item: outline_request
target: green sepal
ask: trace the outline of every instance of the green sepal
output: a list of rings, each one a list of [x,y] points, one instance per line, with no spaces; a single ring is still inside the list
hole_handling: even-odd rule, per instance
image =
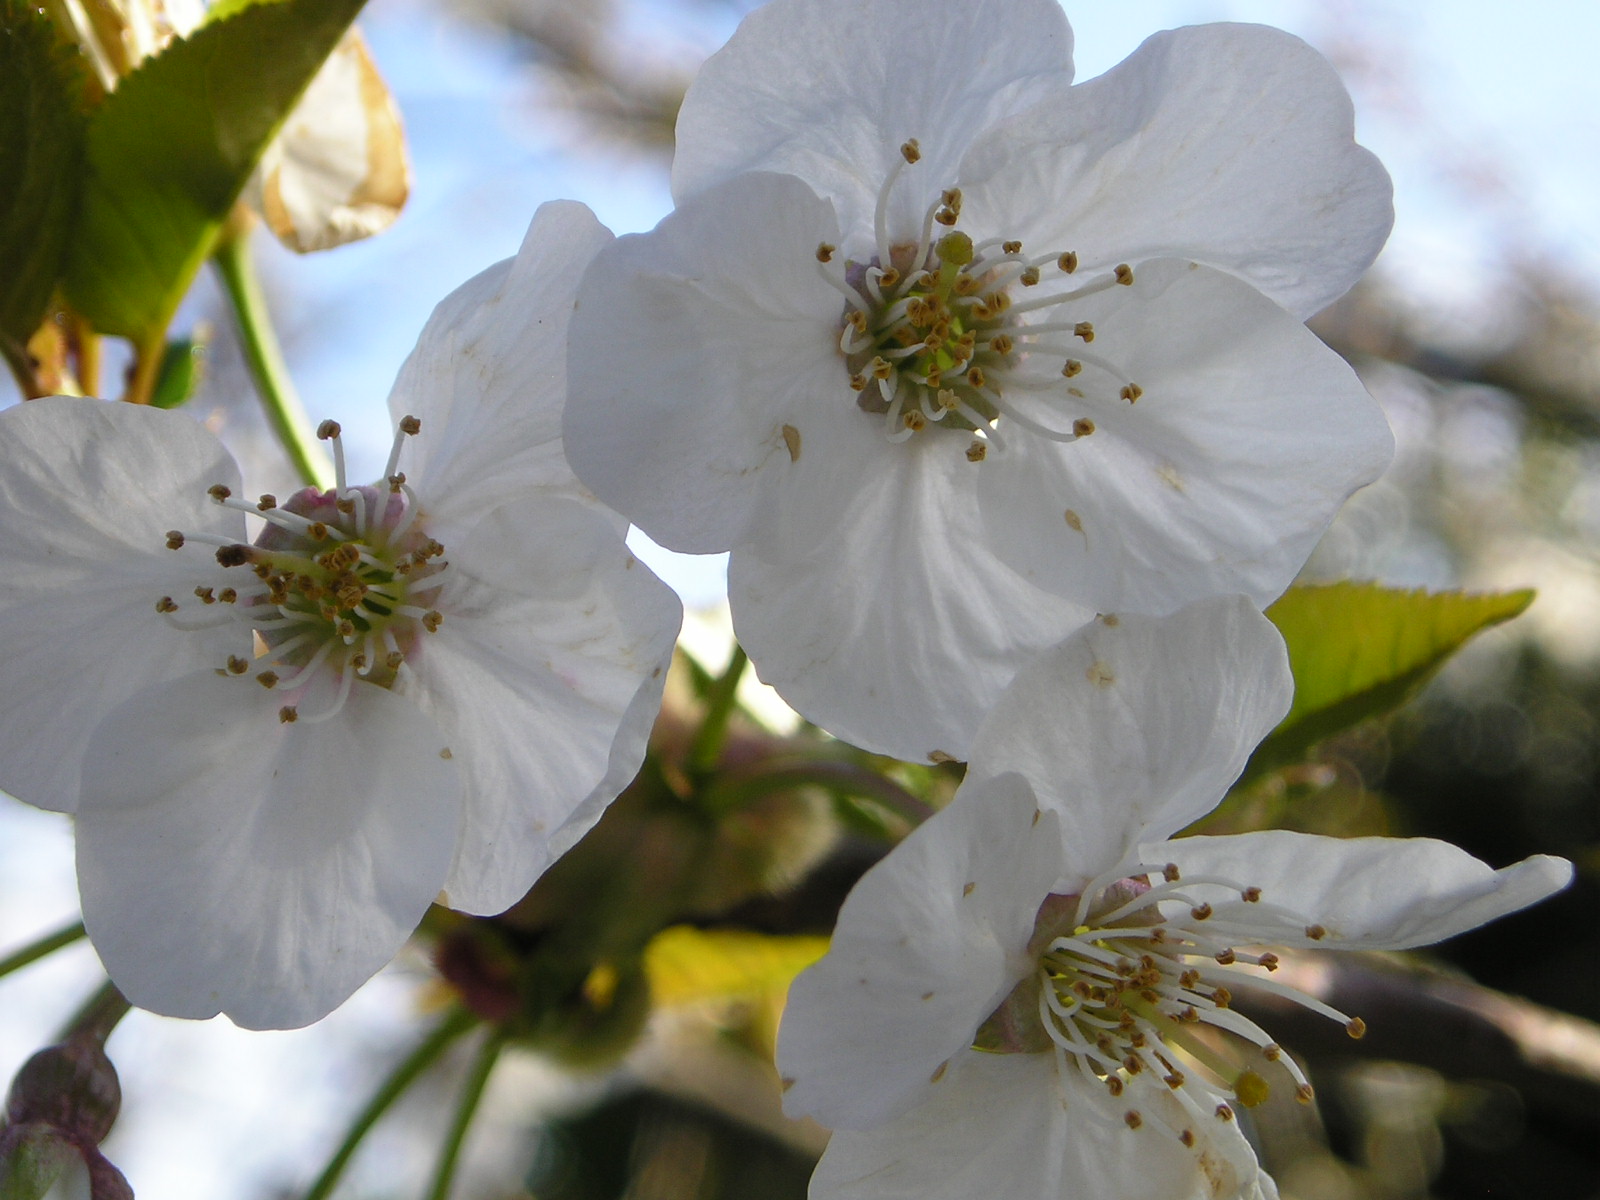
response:
[[[190,399],[203,378],[207,352],[207,339],[202,332],[197,331],[196,336],[172,339],[166,345],[158,378],[149,401],[152,407],[167,409],[178,407]]]

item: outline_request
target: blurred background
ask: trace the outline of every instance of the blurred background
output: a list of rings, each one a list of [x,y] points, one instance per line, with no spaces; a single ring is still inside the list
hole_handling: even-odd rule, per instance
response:
[[[1385,833],[1445,837],[1497,866],[1538,851],[1572,857],[1581,879],[1563,898],[1433,951],[1427,987],[1470,1008],[1488,993],[1454,991],[1461,975],[1542,1006],[1486,1010],[1441,1048],[1456,1026],[1400,1023],[1392,1059],[1271,1027],[1308,1056],[1321,1111],[1270,1106],[1256,1114],[1267,1162],[1285,1195],[1303,1200],[1600,1197],[1600,1059],[1592,1026],[1562,1025],[1553,1010],[1600,1021],[1600,395],[1600,4],[1537,0],[1509,6],[1472,0],[1068,1],[1080,79],[1101,73],[1159,28],[1212,20],[1263,21],[1302,35],[1335,62],[1356,100],[1358,138],[1382,157],[1397,185],[1395,235],[1368,279],[1312,326],[1353,363],[1389,413],[1400,449],[1389,475],[1354,499],[1310,564],[1308,578],[1368,577],[1406,586],[1539,589],[1529,613],[1471,645],[1407,711],[1324,745],[1317,764],[1234,801],[1221,817],[1345,835]],[[387,234],[325,254],[297,257],[259,236],[257,253],[291,368],[313,419],[339,419],[358,474],[377,472],[389,447],[386,390],[435,301],[515,248],[536,205],[551,198],[585,200],[618,233],[647,229],[666,213],[674,112],[688,79],[751,5],[735,0],[374,0],[361,24],[403,112],[415,178],[409,209]],[[466,1150],[460,1197],[622,1200],[800,1197],[823,1133],[782,1123],[762,1052],[771,1039],[772,997],[701,999],[656,1011],[646,1038],[618,1069],[570,1071],[532,1053],[504,1056]],[[326,1160],[356,1105],[429,1024],[439,997],[421,953],[398,963],[317,1028],[273,1035],[131,1014],[109,1043],[125,1088],[124,1114],[105,1150],[147,1198],[296,1196]],[[76,917],[70,824],[0,796],[0,954]],[[204,380],[192,408],[220,429],[262,491],[287,488],[213,285],[206,275],[176,325],[210,328]],[[341,1196],[418,1195],[469,1051],[459,1048],[365,1145]],[[98,981],[92,951],[82,944],[0,982],[0,1077],[8,1077]],[[889,842],[837,816],[801,891],[717,919],[788,934],[825,932],[842,891]],[[715,609],[723,590],[720,560],[687,560],[639,547],[692,606]],[[698,625],[711,671],[727,656],[714,615]],[[1529,1065],[1531,1044],[1553,1056]]]

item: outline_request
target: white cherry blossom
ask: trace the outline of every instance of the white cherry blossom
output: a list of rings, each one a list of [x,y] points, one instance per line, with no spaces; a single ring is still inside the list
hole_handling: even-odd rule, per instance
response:
[[[1028,1200],[1107,1195],[1132,1200],[1219,1200],[1277,1194],[1239,1131],[1239,1113],[1281,1087],[1309,1101],[1310,1083],[1265,1031],[1229,1006],[1233,995],[1256,990],[1290,998],[1362,1035],[1361,1020],[1277,983],[1272,946],[1396,950],[1435,942],[1547,897],[1571,879],[1570,863],[1542,856],[1496,871],[1449,844],[1424,839],[1328,838],[1281,831],[1171,838],[1217,803],[1258,741],[1286,712],[1292,688],[1281,638],[1245,597],[1203,601],[1166,618],[1110,617],[1079,632],[1021,672],[979,729],[967,778],[956,797],[865,875],[843,906],[830,952],[793,985],[777,1054],[790,1115],[810,1115],[837,1130],[812,1182],[813,1200],[953,1200],[988,1193]]]
[[[301,1026],[327,1013],[391,957],[435,898],[471,913],[503,911],[597,819],[640,764],[681,614],[677,600],[623,545],[624,524],[573,481],[558,447],[565,333],[577,276],[609,235],[581,204],[541,208],[517,257],[487,269],[440,303],[390,396],[398,431],[383,479],[363,487],[347,482],[338,427],[323,425],[338,464],[336,489],[246,499],[227,451],[188,416],[83,398],[52,397],[0,412],[0,538],[6,566],[0,584],[0,785],[28,803],[76,814],[79,881],[87,930],[114,980],[135,1004],[175,1016],[208,1017],[221,1010],[245,1027]]]
[[[1289,34],[1255,26],[1205,26],[1159,34],[1106,76],[1072,87],[1070,29],[1052,0],[776,0],[751,15],[691,86],[678,124],[674,211],[652,233],[618,239],[588,271],[573,326],[566,447],[580,479],[657,541],[683,552],[731,551],[729,586],[735,626],[760,675],[804,715],[847,740],[906,759],[966,757],[977,721],[1021,665],[1100,611],[1168,612],[1200,596],[1244,592],[1265,605],[1289,583],[1345,496],[1380,472],[1393,446],[1384,418],[1349,369],[1300,323],[1349,287],[1381,247],[1391,220],[1389,180],[1353,139],[1350,101],[1326,61]]]

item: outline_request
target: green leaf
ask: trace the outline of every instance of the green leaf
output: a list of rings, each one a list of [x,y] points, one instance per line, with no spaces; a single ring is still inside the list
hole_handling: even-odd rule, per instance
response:
[[[784,992],[797,974],[823,956],[829,946],[827,937],[808,935],[773,935],[734,929],[703,930],[688,926],[673,926],[659,932],[646,947],[644,963],[656,1004],[669,1005],[712,999],[754,998]]]
[[[1297,691],[1289,714],[1255,752],[1243,778],[1246,782],[1273,767],[1299,761],[1317,741],[1395,708],[1411,696],[1445,660],[1476,633],[1521,614],[1535,597],[1531,590],[1478,594],[1391,589],[1373,583],[1343,583],[1294,587],[1266,611],[1286,640]]]
[[[86,120],[82,74],[73,52],[58,43],[51,21],[40,15],[36,5],[13,0],[0,0],[0,133],[0,346],[15,367],[26,362],[26,343],[40,323],[61,273],[82,187]]]
[[[74,241],[67,271],[68,297],[99,331],[120,334],[147,348],[161,337],[266,147],[365,0],[261,0],[174,43],[127,77],[92,117],[88,131],[88,177],[79,236]]]

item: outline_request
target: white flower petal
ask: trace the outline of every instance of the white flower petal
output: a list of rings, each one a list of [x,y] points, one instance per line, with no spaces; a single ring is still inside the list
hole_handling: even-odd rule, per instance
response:
[[[77,819],[78,870],[85,924],[112,978],[134,1004],[168,1015],[203,1018],[223,1011],[244,1028],[298,1027],[321,1018],[389,960],[417,924],[445,877],[457,832],[459,779],[455,765],[440,756],[445,738],[413,704],[383,688],[357,683],[342,710],[328,721],[281,723],[276,712],[284,697],[244,678],[202,672],[154,688],[120,706],[95,732],[84,765],[83,803]],[[302,716],[312,716],[325,695],[304,702]]]
[[[932,10],[921,0],[778,0],[749,14],[726,46],[703,65],[680,110],[672,189],[679,203],[744,171],[794,173],[836,204],[845,234],[871,229],[877,194],[907,139],[918,138],[924,156],[895,193],[892,229],[901,237],[916,235],[928,202],[954,183],[957,164],[970,145],[996,120],[1071,81],[1072,32],[1058,6],[1048,0],[979,0]]]
[[[1067,891],[1120,865],[1140,839],[1172,833],[1212,809],[1243,768],[1256,743],[1288,712],[1293,689],[1285,647],[1274,626],[1242,596],[1202,601],[1164,619],[1120,615],[1115,625],[1096,621],[1020,672],[977,731],[963,793],[1005,772],[1020,772],[1033,785],[1042,806],[1059,813],[1063,838],[1061,868]]]
[[[409,196],[410,170],[399,111],[357,28],[348,28],[265,153],[249,186],[248,197],[281,243],[300,253],[328,249],[377,234],[395,221]]]
[[[648,235],[623,237],[599,254],[583,281],[569,345],[570,398],[563,423],[568,457],[583,483],[665,547],[690,553],[720,552],[749,537],[772,471],[792,464],[782,427],[800,429],[799,463],[823,466],[844,480],[854,456],[871,453],[871,427],[855,409],[837,342],[845,299],[819,276],[815,250],[839,237],[830,207],[801,183],[784,175],[743,176],[683,205]],[[790,518],[813,529],[812,538],[832,529],[826,518],[808,510]],[[863,430],[860,440],[838,432],[841,423]]]
[[[869,1129],[919,1103],[946,1060],[969,1046],[977,1030],[1033,964],[1026,951],[1038,908],[1055,876],[1058,834],[1050,817],[1037,812],[1031,791],[1018,776],[992,780],[982,793],[959,799],[923,824],[861,878],[844,903],[828,955],[799,976],[791,988],[779,1039],[778,1065],[788,1087],[784,1106],[791,1115],[812,1115],[834,1128]]]
[[[463,774],[464,812],[460,841],[445,890],[451,907],[474,913],[499,913],[520,898],[553,858],[580,837],[639,768],[682,613],[676,596],[629,553],[606,517],[575,501],[551,497],[505,506],[481,520],[466,543],[449,551],[450,571],[458,577],[438,598],[445,622],[407,657],[416,677],[402,688],[434,720]]]
[[[490,267],[454,291],[436,307],[400,373],[389,398],[390,413],[397,422],[407,414],[421,418],[423,428],[402,453],[401,468],[413,481],[425,482],[431,518],[441,527],[467,525],[521,488],[534,487],[580,495],[561,451],[561,411],[566,395],[566,335],[578,281],[590,260],[612,237],[584,205],[559,200],[540,206],[516,256]]]
[[[1201,883],[1185,889],[1199,900],[1211,900],[1226,920],[1245,926],[1258,944],[1342,949],[1398,950],[1435,943],[1541,901],[1569,885],[1573,866],[1563,859],[1538,855],[1497,871],[1451,844],[1424,838],[1403,839],[1374,837],[1344,839],[1273,830],[1226,836],[1180,838],[1147,848],[1152,862],[1176,862],[1185,876],[1217,876],[1262,889],[1259,904],[1244,904],[1231,889]],[[1307,926],[1322,925],[1326,936],[1313,940],[1304,934]]]
[[[964,760],[982,716],[1022,665],[1093,616],[1093,609],[1040,591],[992,555],[977,511],[977,469],[960,451],[966,439],[940,432],[901,446],[887,445],[878,430],[867,425],[857,438],[883,449],[850,492],[849,516],[827,527],[830,539],[810,556],[770,562],[759,543],[735,549],[729,563],[729,592],[736,631],[762,678],[808,719],[855,745],[911,761],[927,761],[935,754]],[[807,513],[825,509],[819,496],[792,505]]]
[[[1021,434],[980,464],[980,497],[989,543],[1004,560],[1040,587],[1099,609],[1165,612],[1204,595],[1246,592],[1264,606],[1290,583],[1346,496],[1379,475],[1392,456],[1393,439],[1384,415],[1347,364],[1283,310],[1231,276],[1176,259],[1139,264],[1132,287],[1117,287],[1072,305],[1068,320],[1090,320],[1096,331],[1093,352],[1122,370],[1120,377],[1090,366],[1072,380],[1084,399],[1067,394],[1059,359],[1045,356],[1028,373],[1050,380],[1041,400],[1013,391],[1019,408],[1062,429],[1083,415],[1096,422],[1094,434],[1067,445]],[[1133,404],[1118,394],[1131,381],[1143,389]]]
[[[1118,1200],[1249,1200],[1277,1196],[1270,1179],[1255,1170],[1253,1155],[1234,1122],[1215,1122],[1199,1131],[1207,1140],[1192,1151],[1152,1125],[1133,1131],[1122,1122],[1124,1105],[1094,1092],[1077,1076],[1062,1084],[1052,1054],[992,1054],[968,1050],[957,1057],[923,1104],[871,1132],[835,1132],[812,1178],[811,1200],[971,1200],[975,1197],[1003,1196],[1010,1200],[1061,1200],[1082,1197],[1114,1197]],[[1173,1102],[1159,1115],[1181,1121],[1181,1109]]]
[[[1077,250],[1086,266],[1169,256],[1192,257],[1241,276],[1304,319],[1344,293],[1377,256],[1393,223],[1392,186],[1381,164],[1353,140],[1353,107],[1342,84],[1326,59],[1292,35],[1263,26],[1212,24],[1157,33],[1122,63],[1098,78],[1055,94],[985,135],[961,168],[968,212],[998,235],[1022,239],[1035,253]]]
[[[194,544],[174,553],[164,543],[172,528],[243,541],[244,517],[211,501],[206,489],[217,482],[238,490],[238,470],[218,440],[185,415],[85,398],[53,397],[18,405],[0,414],[0,540],[6,558],[0,589],[0,787],[38,807],[69,812],[77,807],[80,764],[92,731],[113,707],[150,685],[225,660],[228,652],[249,655],[249,633],[236,625],[196,632],[176,630],[156,609],[157,600],[171,595],[190,617],[193,587],[217,570],[208,546]]]

